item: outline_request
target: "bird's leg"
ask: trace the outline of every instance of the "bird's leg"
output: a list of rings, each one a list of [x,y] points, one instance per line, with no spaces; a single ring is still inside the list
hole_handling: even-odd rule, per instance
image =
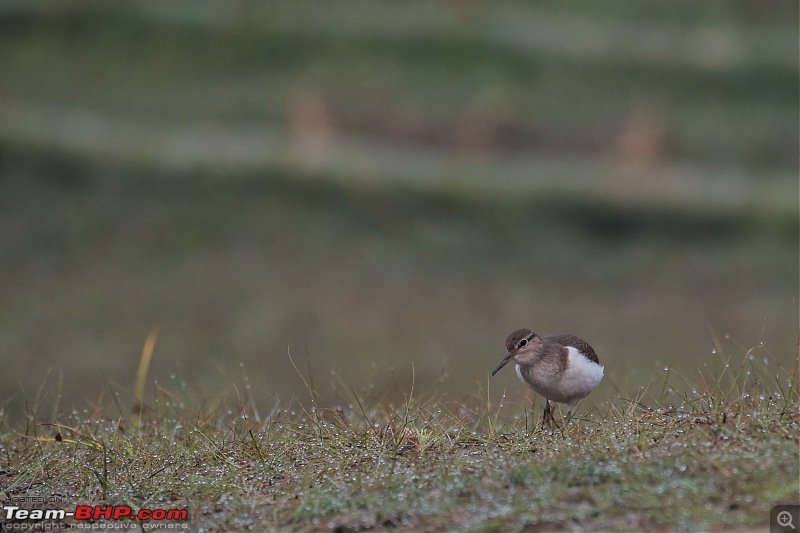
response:
[[[551,407],[549,399],[546,399],[545,407],[543,416],[542,425],[543,430],[546,427],[552,430],[555,424],[555,420],[553,416]]]

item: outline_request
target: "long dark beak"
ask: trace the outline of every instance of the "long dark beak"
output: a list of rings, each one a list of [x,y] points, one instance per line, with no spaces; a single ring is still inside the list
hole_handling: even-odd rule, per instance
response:
[[[508,352],[500,362],[498,366],[492,371],[491,376],[493,376],[511,360],[513,356],[513,352]]]

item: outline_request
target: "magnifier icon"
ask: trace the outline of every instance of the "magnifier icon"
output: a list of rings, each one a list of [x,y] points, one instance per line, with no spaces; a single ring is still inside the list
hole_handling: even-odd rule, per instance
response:
[[[782,527],[790,527],[791,529],[797,531],[792,521],[792,514],[788,511],[783,511],[778,514],[776,518],[778,524]]]

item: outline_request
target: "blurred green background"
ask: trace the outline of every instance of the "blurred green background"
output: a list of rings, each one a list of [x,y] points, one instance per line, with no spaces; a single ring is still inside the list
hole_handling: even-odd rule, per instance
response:
[[[151,328],[160,328],[150,378],[159,387],[206,399],[222,391],[264,404],[309,396],[287,354],[328,401],[343,401],[350,385],[361,395],[390,400],[408,394],[413,374],[416,390],[462,398],[478,394],[502,354],[505,335],[519,327],[578,334],[592,343],[606,367],[606,379],[592,400],[634,395],[669,365],[692,380],[725,362],[711,351],[715,335],[737,362],[751,346],[755,357],[790,368],[798,352],[798,5],[796,1],[549,1],[535,2],[238,1],[40,2],[17,0],[0,5],[0,401],[11,414],[60,397],[63,408],[107,403],[112,390],[128,406],[141,348]],[[492,395],[520,401],[524,392],[511,371],[491,380]]]

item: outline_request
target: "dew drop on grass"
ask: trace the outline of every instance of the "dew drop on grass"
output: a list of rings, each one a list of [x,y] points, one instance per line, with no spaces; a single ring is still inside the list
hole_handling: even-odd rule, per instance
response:
[[[716,348],[712,348],[711,352],[712,354],[716,354],[717,353],[717,349]]]

